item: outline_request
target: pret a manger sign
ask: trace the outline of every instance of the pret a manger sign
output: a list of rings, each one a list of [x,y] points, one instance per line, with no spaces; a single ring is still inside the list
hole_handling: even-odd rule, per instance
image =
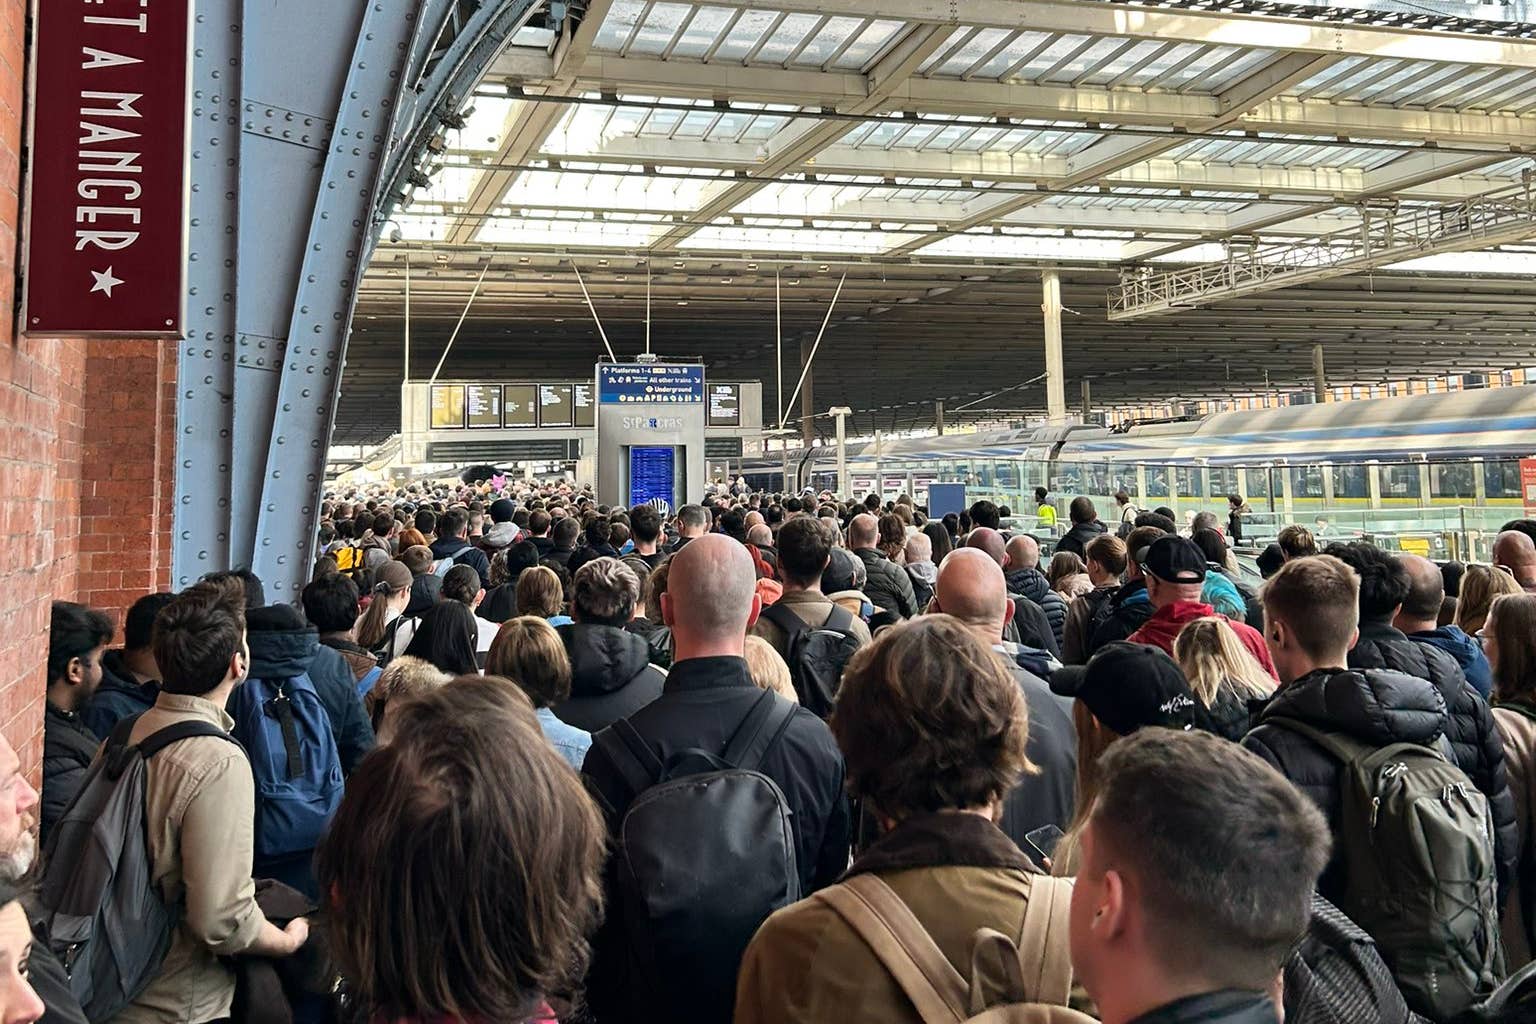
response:
[[[33,334],[179,336],[183,335],[187,249],[189,49],[192,0],[35,0],[25,242],[23,330]]]

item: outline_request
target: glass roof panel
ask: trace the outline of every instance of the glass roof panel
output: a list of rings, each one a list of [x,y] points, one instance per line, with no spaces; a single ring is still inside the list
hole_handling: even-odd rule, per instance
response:
[[[1047,33],[1026,31],[1016,35],[1005,48],[976,71],[974,78],[988,80],[997,80],[1010,68],[1021,60],[1049,37]]]
[[[814,67],[824,65],[860,26],[864,22],[857,17],[837,16],[829,21],[793,62],[791,66],[800,67]]]
[[[450,133],[449,141],[454,147],[472,151],[495,150],[501,145],[507,120],[516,107],[522,106],[522,102],[503,98],[478,96],[474,100],[464,128],[456,133]]]
[[[1214,93],[1245,77],[1263,65],[1275,59],[1276,55],[1274,51],[1259,49],[1240,49],[1228,51],[1221,63],[1208,69],[1197,91],[1204,93]]]
[[[603,247],[645,247],[661,237],[669,225],[663,224],[613,220],[582,220],[560,219],[545,220],[511,218],[486,220],[475,235],[476,241],[513,243],[524,246],[560,246],[583,245]]]
[[[1198,52],[1202,48],[1194,44],[1178,44],[1160,55],[1127,78],[1123,84],[1135,87],[1145,85],[1167,73],[1172,69]]]
[[[1042,80],[1054,83],[1069,83],[1097,69],[1100,64],[1125,45],[1125,40],[1111,37],[1100,39]]]
[[[660,56],[687,18],[692,5],[680,3],[657,3],[644,23],[629,45],[629,53],[647,56]]]
[[[1176,72],[1157,82],[1158,89],[1180,90],[1194,83],[1200,82],[1207,73],[1237,55],[1240,51],[1230,47],[1216,46],[1205,48],[1203,53],[1190,63],[1184,66]]]
[[[922,235],[921,229],[897,231],[864,231],[817,227],[777,227],[761,225],[709,225],[699,229],[680,244],[679,249],[704,249],[740,252],[788,251],[798,252],[879,254]]]
[[[713,56],[714,61],[740,61],[745,59],[769,30],[778,17],[778,12],[770,10],[749,10],[743,12]]]
[[[985,234],[974,233],[953,236],[931,244],[916,251],[917,256],[967,257],[1009,259],[1055,259],[1101,261],[1118,261],[1125,258],[1125,241],[1118,238],[1095,238],[1055,235],[1021,234]]]
[[[996,47],[1013,34],[1010,29],[990,28],[977,33],[941,66],[926,73],[947,77],[958,77],[980,61]]]
[[[634,29],[644,12],[646,4],[641,0],[614,0],[613,4],[598,30],[593,43],[595,49],[609,51],[617,51],[624,43]]]
[[[871,23],[837,59],[832,66],[844,70],[861,70],[881,53],[896,35],[906,27],[906,23],[898,20],[878,19]]]
[[[709,51],[720,34],[730,23],[735,11],[723,7],[702,6],[697,12],[673,50],[672,56],[687,59],[702,59]]]
[[[1058,36],[1017,72],[1018,77],[1025,80],[1034,81],[1047,72],[1063,59],[1087,41],[1088,37],[1081,35],[1068,34]]]
[[[1083,80],[1085,84],[1103,85],[1134,67],[1166,44],[1158,40],[1142,40],[1121,53],[1111,61],[1096,69]]]
[[[815,14],[793,13],[788,15],[754,58],[754,62],[784,64],[821,20]]]

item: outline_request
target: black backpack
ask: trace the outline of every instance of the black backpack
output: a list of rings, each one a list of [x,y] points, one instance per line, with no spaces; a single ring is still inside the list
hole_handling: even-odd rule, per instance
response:
[[[211,723],[190,721],[175,724],[145,737],[137,746],[128,745],[137,716],[120,721],[108,738],[104,752],[92,763],[81,789],[50,834],[37,901],[53,949],[69,977],[69,988],[92,1023],[111,1019],[138,996],[159,971],[178,921],[179,909],[166,906],[154,886],[145,815],[146,762],[171,744],[197,736],[216,737],[237,745],[234,739]]]
[[[763,609],[760,616],[782,629],[786,633],[788,654],[785,658],[800,705],[825,720],[831,713],[844,669],[861,644],[852,632],[853,616],[844,608],[836,603],[821,627],[811,627],[790,608],[775,604]]]
[[[618,826],[612,863],[628,948],[631,1007],[646,1007],[651,1019],[729,1020],[733,1011],[736,977],[742,956],[755,931],[772,912],[802,897],[789,806],[779,786],[756,768],[778,742],[799,709],[767,690],[756,701],[720,755],[697,749],[680,751],[664,765],[627,720],[620,720],[594,737],[622,777],[632,799]]]
[[[1357,1024],[1366,1020],[1380,1024],[1412,1024],[1423,1020],[1410,1011],[1401,991],[1370,936],[1322,896],[1313,893],[1309,926],[1283,966],[1285,1019],[1288,1024]]]

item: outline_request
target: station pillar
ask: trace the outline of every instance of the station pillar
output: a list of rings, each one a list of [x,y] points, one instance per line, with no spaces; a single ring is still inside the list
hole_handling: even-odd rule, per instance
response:
[[[1046,383],[1047,413],[1048,422],[1052,424],[1063,424],[1066,420],[1066,406],[1064,394],[1064,370],[1061,320],[1062,308],[1059,274],[1055,269],[1048,269],[1042,272]]]
[[[1318,343],[1313,345],[1312,354],[1312,361],[1314,384],[1314,399],[1316,403],[1321,404],[1327,401],[1327,385],[1324,358],[1323,344]]]
[[[1091,399],[1091,386],[1089,378],[1083,378],[1080,382],[1080,411],[1082,419],[1086,424],[1092,412]]]
[[[934,424],[937,435],[943,436],[945,432],[945,403],[941,400],[935,401]]]

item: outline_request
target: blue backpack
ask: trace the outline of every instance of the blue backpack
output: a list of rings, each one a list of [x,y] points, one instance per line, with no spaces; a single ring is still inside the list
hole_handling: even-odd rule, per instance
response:
[[[356,684],[357,695],[359,699],[365,698],[377,683],[383,672],[382,667],[376,666],[359,679]]]
[[[285,680],[250,679],[231,697],[230,708],[235,724],[232,734],[247,750],[256,784],[255,856],[258,861],[306,852],[316,848],[343,796],[343,780],[338,751],[329,718],[309,676],[302,674]]]

